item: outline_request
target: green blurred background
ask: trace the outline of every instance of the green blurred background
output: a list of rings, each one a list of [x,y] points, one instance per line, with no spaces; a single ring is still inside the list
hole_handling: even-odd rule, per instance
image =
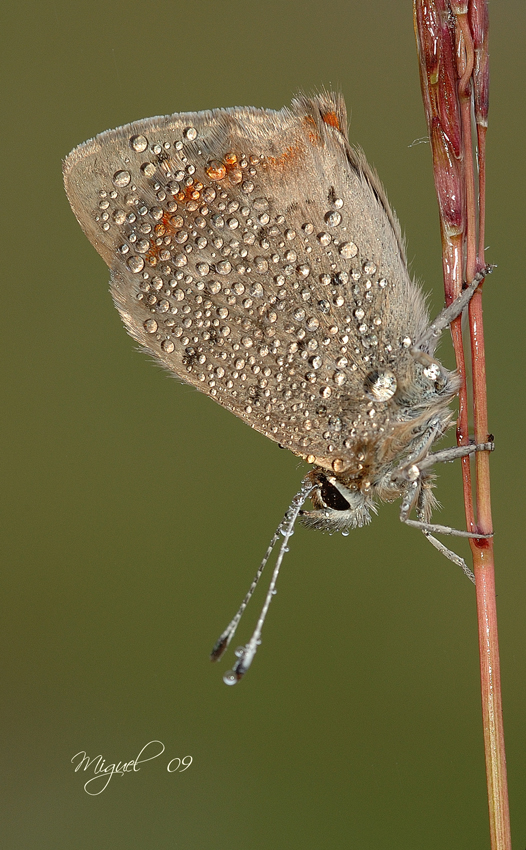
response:
[[[233,656],[212,667],[207,653],[234,612],[303,473],[297,460],[188,387],[179,385],[138,352],[122,327],[107,290],[108,271],[73,219],[61,185],[61,160],[74,146],[104,129],[157,114],[235,105],[282,107],[298,91],[333,85],[345,94],[351,120],[351,140],[361,145],[381,175],[406,234],[412,270],[432,293],[433,312],[441,307],[440,250],[428,144],[410,145],[425,134],[409,0],[305,2],[74,2],[20,2],[3,10],[3,230],[9,249],[4,256],[4,339],[11,366],[5,372],[3,563],[0,595],[2,610],[2,795],[4,847],[63,850],[324,848],[431,850],[489,847],[479,692],[474,590],[469,582],[416,532],[399,524],[397,506],[384,506],[372,525],[343,538],[297,529],[254,666],[239,687],[226,688],[221,679]],[[492,464],[504,708],[515,848],[526,846],[526,828],[524,500],[524,259],[524,2],[512,1],[491,7],[492,84],[488,157],[488,260],[499,264],[485,291],[490,417],[498,446]],[[101,796],[88,796],[69,759],[79,751],[127,762],[154,738],[163,742],[167,752],[137,773],[114,778]],[[459,468],[451,465],[440,471],[441,521],[463,524]],[[167,759],[190,754],[195,761],[186,773],[167,774]],[[260,596],[246,614],[237,642],[251,634]],[[453,362],[448,340],[441,351],[447,365]]]

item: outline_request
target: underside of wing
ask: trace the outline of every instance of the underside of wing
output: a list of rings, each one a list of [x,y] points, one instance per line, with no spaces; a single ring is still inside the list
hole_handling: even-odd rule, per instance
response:
[[[301,456],[330,469],[336,458],[353,458],[363,441],[392,427],[396,411],[390,393],[376,399],[366,392],[374,376],[402,365],[401,373],[409,375],[412,367],[408,343],[426,327],[427,318],[420,290],[409,280],[399,229],[378,181],[361,156],[348,145],[344,103],[338,96],[325,94],[314,98],[300,98],[279,112],[250,108],[223,109],[143,120],[100,135],[74,150],[64,162],[66,192],[79,223],[111,270],[111,292],[129,333],[176,376],[198,388],[262,433]]]

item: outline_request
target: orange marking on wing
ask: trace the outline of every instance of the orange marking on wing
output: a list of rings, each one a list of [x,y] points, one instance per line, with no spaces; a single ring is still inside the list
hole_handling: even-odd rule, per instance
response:
[[[320,139],[316,123],[314,119],[311,115],[308,115],[303,118],[304,123],[308,125],[307,136],[312,145],[316,145],[320,143]]]
[[[144,257],[145,261],[149,266],[154,267],[157,265],[159,259],[157,255],[159,250],[158,246],[152,245],[150,249]]]
[[[174,214],[165,210],[164,209],[161,221],[156,224],[153,229],[153,235],[150,239],[150,246],[148,251],[145,256],[145,262],[154,267],[158,263],[161,258],[161,251],[167,249],[171,242],[171,237],[179,231],[183,226],[183,220],[180,214]],[[193,184],[190,186],[186,187],[186,191],[177,193],[176,198],[181,202],[200,199],[200,191],[196,191],[197,185],[202,188],[202,184]]]
[[[284,170],[285,168],[290,166],[304,154],[304,149],[302,145],[297,144],[289,146],[279,157],[266,156],[265,161],[273,168]]]
[[[322,119],[324,123],[337,129],[341,131],[341,126],[337,115],[334,111],[330,111],[322,114]]]
[[[243,178],[243,172],[238,162],[238,157],[235,152],[229,152],[224,155],[223,161],[215,160],[211,161],[205,169],[205,172],[210,179],[214,181],[219,181],[228,176],[231,183],[235,185],[241,182]]]
[[[203,187],[203,184],[193,182],[188,185],[184,187],[184,189],[176,193],[173,197],[180,203],[184,203],[192,200],[196,201],[200,199],[201,191]]]

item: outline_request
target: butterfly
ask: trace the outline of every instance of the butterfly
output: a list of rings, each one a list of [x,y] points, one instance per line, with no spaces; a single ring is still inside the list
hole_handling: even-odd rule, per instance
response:
[[[328,92],[312,97],[300,96],[280,111],[247,107],[178,114],[142,120],[101,134],[74,149],[64,161],[64,181],[69,202],[85,234],[110,268],[110,291],[128,333],[177,378],[197,388],[264,435],[313,465],[272,540],[255,582],[279,538],[283,536],[277,571],[298,515],[309,528],[346,532],[369,522],[378,502],[401,499],[401,520],[420,529],[435,546],[473,578],[465,562],[433,536],[438,532],[478,537],[433,523],[433,464],[494,447],[489,443],[430,451],[452,422],[450,403],[459,389],[458,375],[446,369],[434,355],[442,331],[462,312],[483,277],[482,273],[431,323],[422,291],[409,275],[400,227],[379,180],[361,152],[349,145],[344,98]],[[262,619],[226,681],[237,682],[250,664],[261,634]],[[254,582],[240,610],[216,645],[211,657],[218,658],[228,646],[254,586]],[[275,590],[275,570],[264,613]],[[301,510],[309,498],[313,510]]]

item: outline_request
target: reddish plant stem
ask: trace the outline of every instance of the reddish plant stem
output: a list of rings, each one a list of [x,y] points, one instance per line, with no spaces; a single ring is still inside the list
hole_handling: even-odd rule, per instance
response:
[[[476,266],[476,235],[477,229],[474,167],[471,149],[471,80],[474,64],[474,56],[473,43],[466,11],[457,15],[456,42],[456,54],[458,74],[460,78],[458,82],[462,146],[462,156],[464,164],[464,183],[466,211],[466,227],[463,235],[464,277],[465,281],[471,281],[478,270]],[[465,508],[467,527],[472,532],[478,531],[475,516],[472,483],[470,479],[470,490],[469,499],[465,499]],[[453,340],[457,363],[460,358],[464,359],[463,338]],[[468,419],[469,413],[467,405],[459,412],[459,422],[462,418],[462,431],[469,429]],[[463,388],[467,394],[467,387],[463,378]],[[470,464],[470,459],[466,458],[465,466]]]
[[[487,776],[490,806],[490,823],[492,846],[499,848],[511,848],[511,843],[502,708],[493,558],[493,541],[486,547],[473,547],[479,626],[479,638]],[[477,263],[480,269],[484,263],[486,156],[486,136],[489,100],[488,8],[485,0],[473,0],[469,10],[470,26],[473,36],[475,59],[473,80],[475,115],[477,130],[477,149],[479,184],[479,231]],[[470,307],[470,320],[474,390],[474,421],[476,438],[488,432],[484,344],[482,313],[482,293],[478,292]],[[476,459],[478,518],[481,530],[491,529],[491,513],[489,467],[489,456]]]
[[[431,137],[435,183],[440,212],[446,304],[460,292],[463,280],[471,281],[476,273],[484,268],[485,184],[485,150],[489,90],[488,17],[487,0],[414,0],[414,14],[424,107]],[[482,706],[491,840],[491,850],[511,850],[502,710],[492,539],[475,538],[470,541],[475,572],[481,673]],[[486,442],[488,437],[486,378],[482,313],[482,287],[478,288],[469,306],[470,341],[473,376],[473,405],[475,442]],[[463,482],[467,528],[484,534],[492,531],[489,470],[489,454],[482,452],[475,457],[476,520],[469,460],[463,460]],[[465,358],[459,317],[451,328],[458,369],[462,381],[457,429],[458,444],[468,443],[468,396],[465,378]],[[472,105],[474,109],[477,132],[478,199],[476,194],[472,144]]]
[[[452,322],[450,327],[455,354],[457,371],[461,380],[461,384],[459,392],[459,407],[456,430],[457,445],[469,445],[469,404],[466,377],[466,364],[463,344],[462,325],[462,315]],[[444,277],[450,281],[451,294],[446,293],[446,303],[450,303],[461,292],[463,279],[462,246],[462,237],[458,236],[448,240],[443,238],[443,257]],[[473,492],[470,459],[462,457],[462,477],[464,501],[467,529],[472,532],[476,530],[473,496]]]
[[[486,135],[487,129],[485,126],[477,125],[477,151],[479,184],[479,237],[477,257],[477,264],[479,268],[483,267],[484,262],[485,244],[484,245],[486,209],[485,200],[486,196],[485,192],[486,186]]]
[[[483,723],[489,809],[491,848],[511,848],[502,706],[493,549],[493,540],[471,539],[471,546],[476,585]],[[458,28],[463,36],[459,41],[458,63],[461,76],[459,86],[465,163],[467,216],[466,247],[466,279],[470,281],[484,263],[485,173],[485,151],[479,151],[478,160],[479,168],[482,160],[482,183],[479,182],[479,204],[483,210],[482,221],[479,217],[479,238],[477,242],[475,185],[472,153],[471,92],[471,74],[474,63],[473,41],[467,13],[457,15]],[[486,376],[482,307],[482,292],[480,288],[469,305],[469,316],[473,386],[473,406],[475,442],[488,440]],[[489,468],[489,454],[481,453],[481,457],[476,460],[476,484],[477,528],[482,533],[490,533],[492,529]]]

